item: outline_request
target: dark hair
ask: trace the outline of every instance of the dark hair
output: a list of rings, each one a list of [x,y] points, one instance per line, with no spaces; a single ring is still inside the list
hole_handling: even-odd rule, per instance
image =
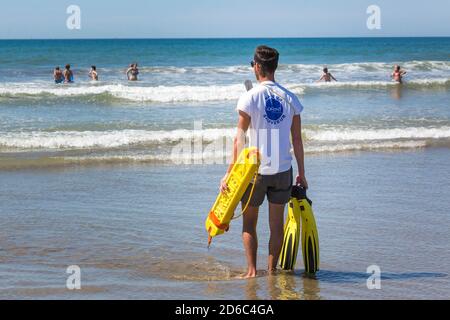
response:
[[[255,51],[254,58],[255,63],[261,64],[263,76],[267,76],[266,75],[268,72],[270,74],[275,72],[278,66],[279,56],[279,52],[275,49],[267,46],[261,45],[263,46],[258,46]]]
[[[402,68],[398,65],[396,67],[397,72],[398,71]]]
[[[70,69],[70,64],[68,64],[64,67],[67,69]]]
[[[96,71],[96,66],[93,65],[93,66],[90,67],[95,71]]]
[[[328,73],[328,68],[326,67],[324,67],[323,70],[324,73]]]
[[[60,67],[58,66],[54,69],[56,70],[60,70]]]

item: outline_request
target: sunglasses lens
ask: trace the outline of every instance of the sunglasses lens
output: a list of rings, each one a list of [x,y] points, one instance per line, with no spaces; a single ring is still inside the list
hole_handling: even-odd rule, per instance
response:
[[[255,63],[254,61],[251,61],[250,65],[252,66],[250,67],[254,67]]]

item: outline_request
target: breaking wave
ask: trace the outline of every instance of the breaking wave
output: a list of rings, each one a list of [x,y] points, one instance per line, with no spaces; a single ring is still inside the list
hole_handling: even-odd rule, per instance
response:
[[[137,146],[169,146],[181,141],[190,141],[201,140],[206,143],[217,141],[221,139],[232,139],[236,133],[236,128],[213,128],[209,129],[195,130],[181,129],[164,131],[140,130],[83,131],[54,131],[12,132],[0,133],[0,149],[19,149],[24,150],[47,149],[93,149],[97,150]],[[307,148],[311,150],[318,150],[325,144],[334,144],[333,149],[323,149],[334,151],[340,146],[347,149],[349,145],[367,145],[384,142],[387,147],[389,142],[393,148],[397,142],[402,140],[415,141],[450,139],[450,126],[443,126],[439,127],[413,127],[378,129],[372,129],[344,127],[333,127],[317,129],[304,128],[304,134]]]
[[[37,86],[33,84],[17,84],[0,87],[0,97],[9,98],[39,98],[46,99],[51,96],[63,98],[84,97],[98,97],[103,100],[105,95],[115,99],[141,102],[145,101],[154,102],[170,103],[175,102],[186,102],[195,101],[200,102],[211,101],[234,100],[238,99],[245,89],[242,85],[212,86],[168,86],[146,87],[129,86],[120,84],[96,86],[88,86],[84,85],[70,86],[66,85],[58,86]]]
[[[88,131],[20,132],[0,133],[0,170],[29,169],[33,168],[102,165],[133,164],[175,164],[179,165],[202,164],[217,164],[230,163],[235,128],[214,128],[194,131],[185,129],[163,131],[137,130]],[[370,129],[344,127],[310,128],[306,126],[304,130],[305,154],[329,154],[346,152],[419,150],[423,148],[438,147],[450,148],[450,126],[438,127],[413,127],[382,129]]]
[[[154,87],[138,86],[130,86],[121,84],[101,85],[82,85],[68,86],[25,84],[9,84],[0,86],[0,98],[9,99],[31,99],[46,100],[53,97],[64,98],[88,99],[90,102],[110,100],[125,100],[135,102],[153,102],[166,103],[189,102],[228,101],[236,101],[245,91],[243,84],[200,86],[158,86]],[[333,88],[354,89],[377,89],[395,88],[398,84],[390,81],[350,81],[346,82],[322,83],[292,83],[285,86],[296,94],[300,95],[304,94],[305,90],[317,90]],[[404,83],[403,87],[411,89],[446,89],[450,88],[450,79],[446,78],[444,79],[422,79],[414,80]]]

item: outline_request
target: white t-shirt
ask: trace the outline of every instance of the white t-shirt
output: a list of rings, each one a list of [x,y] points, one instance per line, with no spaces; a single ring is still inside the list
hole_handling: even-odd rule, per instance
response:
[[[249,115],[251,119],[249,130],[249,146],[258,148],[261,155],[261,165],[258,173],[264,175],[272,175],[289,170],[292,166],[291,145],[290,139],[291,133],[291,127],[294,115],[298,115],[302,112],[303,107],[297,96],[277,83],[270,81],[265,81],[256,86],[252,89],[241,96],[237,106],[237,111],[242,111]]]

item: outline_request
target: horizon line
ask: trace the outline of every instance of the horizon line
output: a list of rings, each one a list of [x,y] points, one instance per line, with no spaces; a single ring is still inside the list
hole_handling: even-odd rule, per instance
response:
[[[51,40],[230,40],[241,39],[245,40],[258,39],[355,39],[388,38],[450,38],[450,34],[446,36],[319,36],[315,37],[311,36],[299,37],[172,37],[174,38],[166,37],[147,37],[101,37],[97,38],[93,37],[79,38],[38,38],[40,37],[32,38],[0,38],[0,41],[18,41],[39,40],[37,41],[46,40],[44,41]]]

